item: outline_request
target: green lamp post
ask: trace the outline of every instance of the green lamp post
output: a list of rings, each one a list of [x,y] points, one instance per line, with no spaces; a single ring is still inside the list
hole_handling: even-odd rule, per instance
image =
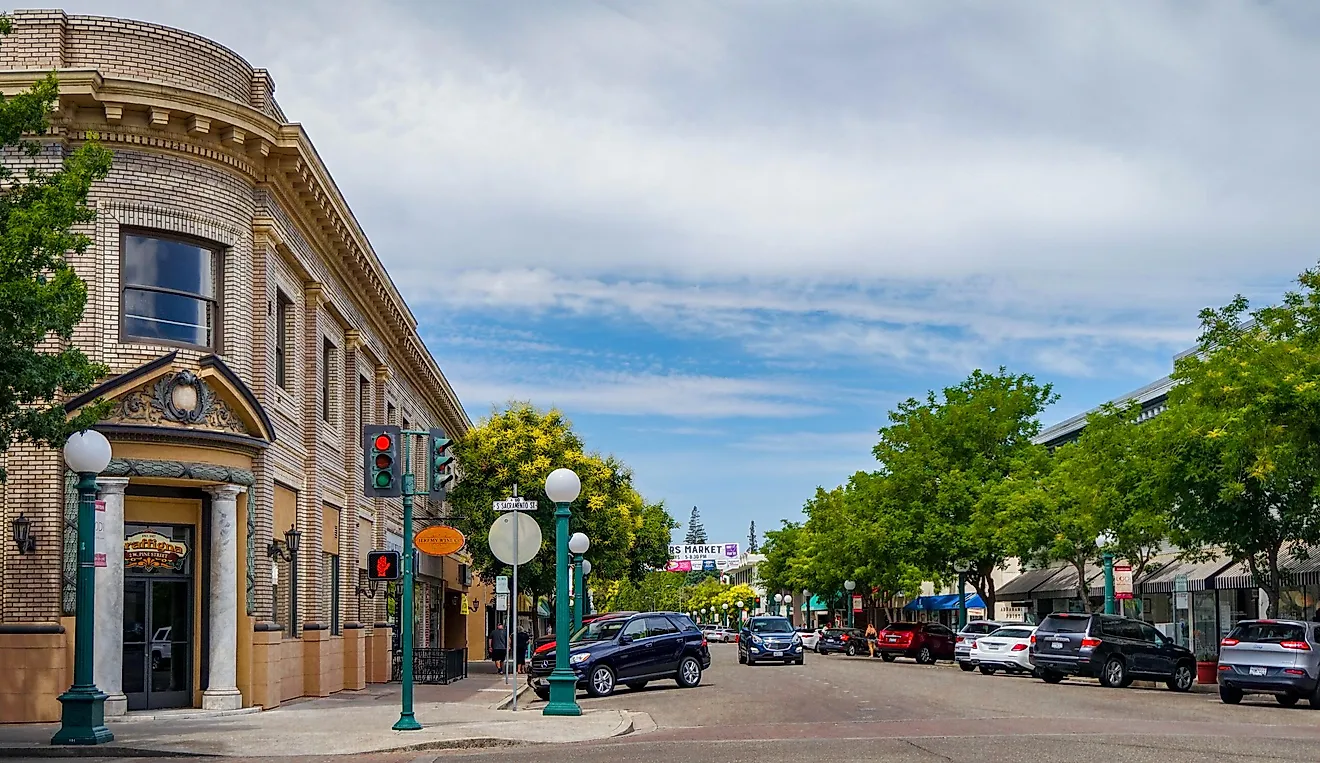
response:
[[[568,543],[569,549],[573,556],[574,583],[573,616],[573,632],[576,633],[582,626],[582,617],[585,597],[584,592],[584,565],[588,563],[582,558],[589,547],[589,539],[584,533],[578,532],[571,536]]]
[[[846,597],[846,605],[848,613],[848,627],[851,628],[854,626],[854,614],[852,600],[852,593],[856,587],[856,582],[852,580],[846,580],[843,585],[847,592]]]
[[[1111,548],[1115,540],[1112,534],[1103,531],[1096,537],[1096,543],[1102,553],[1102,559],[1104,574],[1104,583],[1105,599],[1104,610],[1105,614],[1114,614],[1116,609],[1114,574],[1114,559]]]
[[[550,684],[550,699],[543,711],[544,716],[580,716],[582,711],[576,702],[577,676],[570,666],[569,642],[570,618],[569,603],[567,593],[569,585],[569,520],[571,516],[570,503],[580,495],[581,484],[577,475],[569,469],[561,468],[553,471],[547,478],[545,486],[546,496],[556,504],[556,583],[555,610],[556,665],[548,680]]]
[[[967,624],[966,591],[966,574],[971,568],[971,563],[963,559],[959,559],[954,562],[954,568],[958,575],[959,612],[958,629],[960,632]]]
[[[79,499],[77,526],[78,564],[76,592],[74,659],[74,673],[72,686],[58,698],[62,706],[60,729],[51,740],[51,744],[68,745],[96,745],[113,741],[113,734],[104,726],[104,702],[107,697],[94,683],[95,571],[95,522],[96,476],[108,466],[111,459],[111,448],[107,439],[99,432],[87,430],[70,435],[64,446],[63,453],[66,466],[78,476],[77,488]]]

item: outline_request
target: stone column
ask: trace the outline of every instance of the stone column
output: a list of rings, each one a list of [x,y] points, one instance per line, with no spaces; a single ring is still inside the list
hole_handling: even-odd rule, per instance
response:
[[[209,684],[203,693],[202,708],[210,710],[232,710],[242,708],[242,696],[236,685],[236,672],[238,599],[236,497],[245,488],[231,484],[220,484],[207,489],[212,497],[211,508],[209,633]]]
[[[104,539],[104,544],[98,544],[95,553],[105,555],[105,566],[95,569],[95,592],[94,679],[96,686],[108,695],[103,707],[106,717],[125,715],[128,701],[122,690],[124,607],[124,499],[128,478],[98,478],[100,497],[106,510],[97,512],[98,528],[97,536]]]

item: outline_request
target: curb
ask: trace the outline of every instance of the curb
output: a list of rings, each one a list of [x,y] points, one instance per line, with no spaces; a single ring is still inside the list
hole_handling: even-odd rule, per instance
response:
[[[71,746],[35,745],[30,747],[0,747],[0,759],[10,758],[29,759],[37,758],[46,759],[75,758],[205,758],[218,757],[213,754],[102,745]]]
[[[509,708],[512,704],[513,698],[511,694],[498,701],[489,705],[489,708],[495,710],[504,710]],[[521,700],[531,689],[530,684],[524,682],[517,688],[517,697]]]
[[[260,713],[265,709],[261,706],[254,706],[231,710],[183,712],[173,711],[166,713],[118,716],[108,721],[108,725],[117,725],[129,723],[181,720],[192,720],[222,718]]]

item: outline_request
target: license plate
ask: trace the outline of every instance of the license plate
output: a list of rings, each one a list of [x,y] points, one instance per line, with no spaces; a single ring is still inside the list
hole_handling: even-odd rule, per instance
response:
[[[1051,642],[1051,647],[1054,649],[1064,649],[1064,643],[1056,642]]]
[[[781,651],[773,651],[773,656],[777,657],[781,657],[783,656],[783,652]]]
[[[898,641],[897,637],[888,637],[885,641],[892,643]]]
[[[1265,676],[1268,670],[1264,667],[1249,667],[1249,675],[1256,676]]]

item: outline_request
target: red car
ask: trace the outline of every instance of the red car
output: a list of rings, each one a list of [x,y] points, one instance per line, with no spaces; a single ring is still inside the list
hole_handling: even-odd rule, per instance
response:
[[[876,650],[885,662],[891,662],[900,657],[912,658],[921,664],[933,664],[938,660],[955,660],[954,652],[956,636],[952,630],[938,623],[897,622],[889,625],[878,634]]]

